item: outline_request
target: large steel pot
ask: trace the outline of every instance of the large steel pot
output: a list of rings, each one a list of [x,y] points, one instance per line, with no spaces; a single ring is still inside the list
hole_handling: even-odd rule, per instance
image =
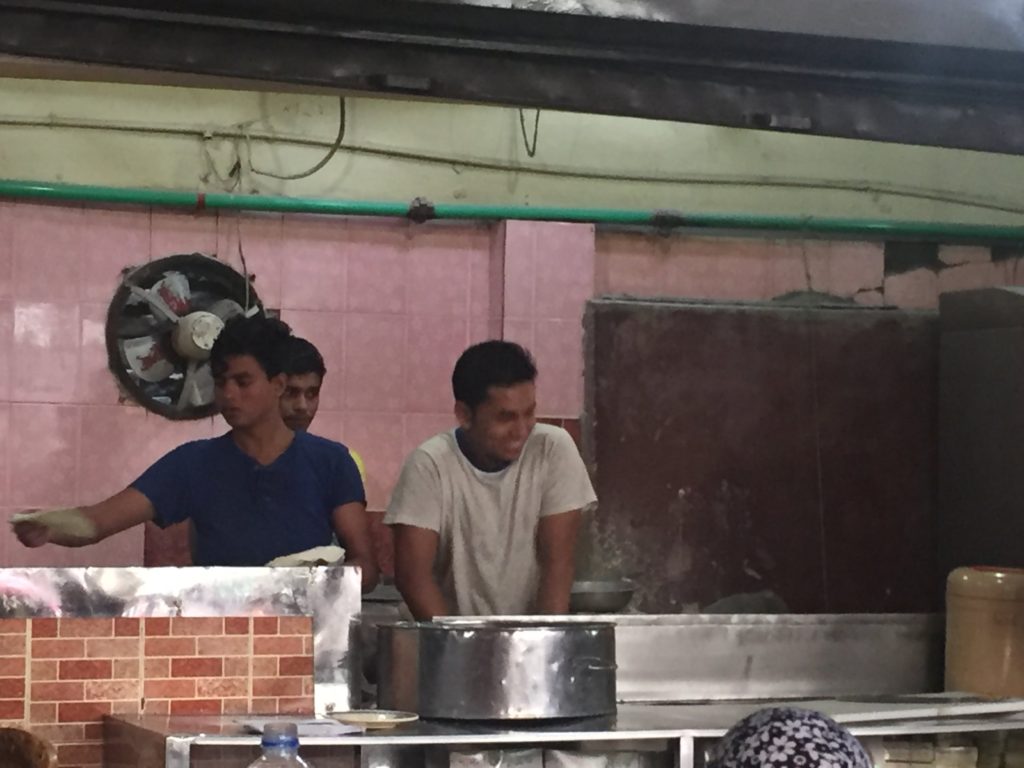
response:
[[[456,623],[398,623],[379,626],[378,677],[378,705],[383,708],[413,711],[427,718],[458,719],[527,719],[584,717],[610,714],[616,711],[615,633],[612,623],[523,623],[495,620],[461,620]]]

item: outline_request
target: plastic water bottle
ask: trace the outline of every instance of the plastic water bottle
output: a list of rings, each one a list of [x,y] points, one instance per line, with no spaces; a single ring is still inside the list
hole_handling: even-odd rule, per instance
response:
[[[261,742],[263,753],[259,758],[250,764],[249,768],[312,768],[311,764],[301,758],[298,754],[299,742],[297,732],[297,727],[294,723],[282,722],[269,722],[264,725]]]

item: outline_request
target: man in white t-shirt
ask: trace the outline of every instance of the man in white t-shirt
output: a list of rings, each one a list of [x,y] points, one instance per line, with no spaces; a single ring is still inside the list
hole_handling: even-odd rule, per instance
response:
[[[432,437],[416,449],[406,460],[384,519],[395,531],[395,581],[415,619],[424,620],[443,615],[506,615],[567,613],[574,569],[574,551],[582,510],[597,501],[589,476],[572,438],[562,428],[536,423],[535,366],[529,353],[516,343],[489,340],[466,349],[456,364],[452,378],[458,428]]]

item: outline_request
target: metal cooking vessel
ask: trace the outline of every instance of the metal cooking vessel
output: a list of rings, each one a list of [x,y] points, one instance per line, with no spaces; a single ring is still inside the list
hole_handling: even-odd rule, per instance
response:
[[[615,625],[608,623],[520,623],[497,620],[461,620],[456,623],[398,623],[379,626],[378,683],[378,705],[382,708],[412,711],[429,718],[482,720],[487,719],[531,719],[585,717],[615,713],[616,705]]]

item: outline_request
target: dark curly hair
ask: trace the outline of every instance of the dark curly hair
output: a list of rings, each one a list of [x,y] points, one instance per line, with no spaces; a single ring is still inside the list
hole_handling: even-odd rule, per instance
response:
[[[289,326],[281,320],[258,314],[251,317],[237,317],[229,320],[218,336],[211,350],[210,363],[214,377],[218,377],[226,371],[229,358],[246,355],[254,357],[269,379],[285,371],[289,342],[292,336]]]
[[[518,344],[501,340],[492,340],[476,344],[465,350],[456,363],[452,377],[452,386],[455,400],[463,403],[472,409],[486,401],[490,386],[507,387],[536,380],[537,371],[533,358],[527,350]]]

